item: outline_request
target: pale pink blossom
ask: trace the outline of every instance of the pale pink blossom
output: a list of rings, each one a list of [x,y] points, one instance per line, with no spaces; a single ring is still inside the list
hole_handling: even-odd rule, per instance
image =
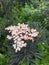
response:
[[[17,43],[17,40],[14,40],[14,43]]]
[[[18,46],[17,49],[18,50],[20,51],[21,50]]]
[[[16,44],[13,44],[14,49],[16,49]]]
[[[33,33],[36,32],[36,29],[31,29],[32,34]]]
[[[12,38],[12,37],[8,35],[7,36],[7,37],[10,41]]]
[[[15,52],[17,52],[21,50],[21,48],[28,46],[27,45],[26,41],[28,40],[32,40],[30,41],[34,42],[34,37],[37,37],[39,33],[38,31],[37,33],[37,30],[32,28],[31,30],[30,27],[26,24],[23,23],[23,24],[18,23],[18,26],[10,26],[4,29],[6,30],[10,31],[8,32],[11,33],[11,37],[10,35],[7,35],[7,37],[10,41],[12,38],[14,42],[13,45],[12,45],[15,50]]]
[[[34,32],[34,33],[30,35],[33,37],[34,37],[38,36],[39,32]]]

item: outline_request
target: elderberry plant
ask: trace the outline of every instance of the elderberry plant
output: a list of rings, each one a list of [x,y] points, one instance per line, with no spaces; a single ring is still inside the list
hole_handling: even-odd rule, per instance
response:
[[[35,60],[34,62],[35,57],[40,58],[40,57],[39,53],[38,55],[39,51],[37,47],[37,44],[35,43],[35,39],[39,37],[38,36],[39,32],[34,28],[30,28],[28,24],[26,24],[22,23],[21,25],[19,22],[17,26],[12,26],[12,25],[8,27],[5,28],[5,31],[9,32],[8,33],[6,37],[8,41],[9,39],[8,43],[10,43],[9,47],[8,45],[8,53],[9,51],[8,56],[10,52],[11,57],[9,58],[11,58],[10,63],[12,65],[18,65],[23,63],[25,59],[26,61],[27,59],[27,65],[31,65],[33,62],[35,65]]]

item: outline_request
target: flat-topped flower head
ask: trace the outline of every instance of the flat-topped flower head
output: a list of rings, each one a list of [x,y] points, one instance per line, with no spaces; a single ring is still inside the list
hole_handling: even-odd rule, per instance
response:
[[[23,24],[18,23],[18,26],[10,26],[4,29],[6,30],[10,31],[8,32],[12,34],[11,35],[7,35],[7,37],[10,41],[12,38],[14,42],[13,45],[12,45],[15,50],[15,52],[17,52],[21,50],[21,48],[28,46],[27,45],[26,41],[28,40],[32,40],[30,41],[34,42],[34,37],[37,37],[39,33],[37,30],[32,28],[31,30],[30,27],[26,24],[23,23]]]

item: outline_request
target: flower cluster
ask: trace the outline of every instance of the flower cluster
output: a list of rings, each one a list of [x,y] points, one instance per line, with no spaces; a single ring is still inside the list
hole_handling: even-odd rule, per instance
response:
[[[7,35],[7,37],[10,41],[12,38],[14,42],[13,47],[15,50],[15,52],[22,50],[20,49],[27,46],[27,43],[24,41],[28,40],[32,40],[30,41],[34,42],[34,37],[38,36],[39,32],[38,33],[36,29],[30,29],[28,25],[23,23],[23,24],[18,23],[18,26],[10,26],[4,29],[6,30],[10,31],[8,32],[12,34],[11,35]]]

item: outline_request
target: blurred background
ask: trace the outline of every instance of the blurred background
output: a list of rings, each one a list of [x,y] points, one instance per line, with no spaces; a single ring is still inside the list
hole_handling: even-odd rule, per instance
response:
[[[6,38],[5,40],[5,36],[4,33],[6,33],[2,30],[6,27],[12,25],[17,25],[19,23],[26,23],[30,24],[30,27],[32,23],[34,27],[34,28],[38,29],[40,32],[40,37],[39,35],[40,41],[38,42],[42,44],[38,44],[38,48],[41,50],[40,53],[41,54],[43,59],[42,60],[37,58],[35,58],[36,62],[34,63],[37,65],[49,65],[49,0],[0,0],[0,65],[11,65],[9,64],[8,63],[11,58],[10,57],[12,56],[6,56],[7,52],[6,54],[7,50],[7,46],[6,48],[7,42]],[[20,65],[27,65],[27,61],[25,61]],[[34,65],[33,63],[32,65]]]

